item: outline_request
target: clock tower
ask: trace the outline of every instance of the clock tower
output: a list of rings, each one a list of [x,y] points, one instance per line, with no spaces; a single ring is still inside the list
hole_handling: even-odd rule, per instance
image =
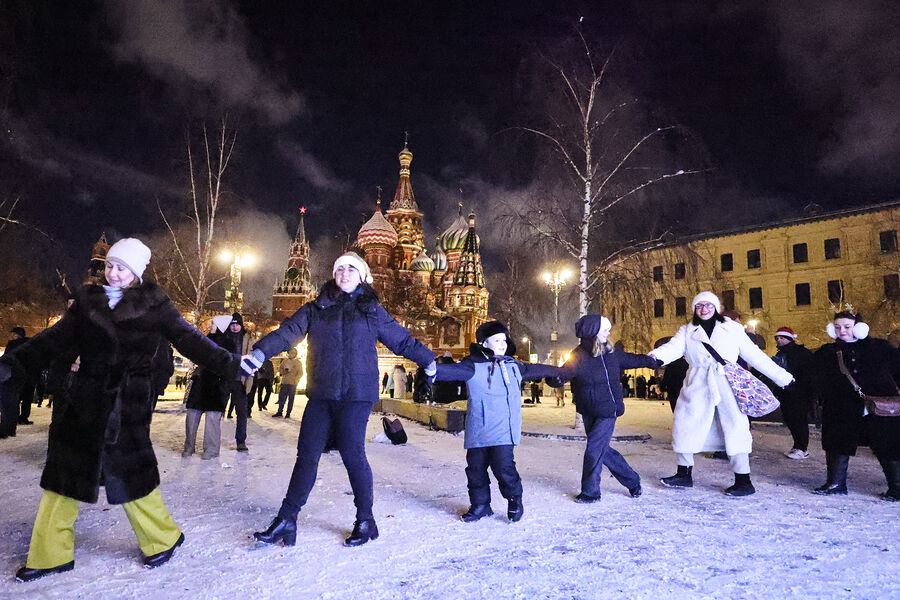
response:
[[[310,249],[305,232],[305,224],[304,219],[306,208],[301,206],[298,229],[290,248],[290,255],[283,279],[275,284],[273,292],[273,318],[279,322],[290,316],[304,304],[315,297],[316,291],[311,281],[309,266],[309,259]]]

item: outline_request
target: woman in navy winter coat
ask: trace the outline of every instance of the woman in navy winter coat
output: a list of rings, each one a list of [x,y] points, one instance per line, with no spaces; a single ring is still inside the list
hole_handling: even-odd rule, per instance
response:
[[[393,352],[414,361],[430,375],[434,374],[434,354],[391,317],[380,303],[372,286],[372,277],[366,262],[353,252],[347,252],[336,260],[333,269],[334,279],[325,284],[316,300],[304,305],[278,328],[255,344],[253,353],[244,357],[242,365],[248,372],[262,365],[263,361],[292,347],[308,335],[307,396],[309,400],[304,412],[298,442],[298,453],[286,495],[278,514],[266,531],[253,534],[258,541],[294,545],[296,537],[296,519],[315,483],[319,459],[329,441],[333,441],[347,469],[357,511],[354,529],[344,545],[355,546],[379,537],[373,514],[373,478],[365,453],[365,432],[371,410],[379,395],[379,378],[376,343],[381,342]]]
[[[570,380],[574,403],[578,413],[582,415],[587,436],[587,444],[584,456],[581,491],[574,499],[581,504],[599,501],[601,496],[600,486],[602,466],[606,466],[617,480],[628,489],[632,497],[640,496],[642,492],[639,475],[633,470],[621,454],[609,446],[617,417],[625,413],[621,380],[622,370],[645,367],[654,368],[660,363],[650,356],[632,354],[613,347],[608,340],[612,325],[607,318],[597,314],[590,314],[580,318],[575,326],[575,333],[581,340],[561,369],[563,374],[555,380],[550,380],[551,386],[558,387]]]

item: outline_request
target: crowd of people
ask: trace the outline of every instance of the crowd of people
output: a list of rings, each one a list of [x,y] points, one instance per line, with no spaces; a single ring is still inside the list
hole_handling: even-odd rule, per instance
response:
[[[260,340],[246,330],[240,313],[214,318],[208,336],[186,323],[162,290],[142,277],[152,253],[139,239],[125,238],[109,248],[103,279],[78,289],[61,321],[29,339],[19,327],[0,360],[2,395],[0,438],[15,435],[17,424],[27,424],[34,383],[44,370],[55,373],[53,413],[37,511],[26,563],[15,575],[23,582],[74,568],[74,524],[81,502],[97,502],[101,485],[110,504],[121,504],[133,528],[147,568],[165,564],[184,540],[184,535],[168,511],[159,490],[160,479],[149,431],[154,404],[172,373],[171,345],[198,366],[187,384],[184,458],[194,455],[200,419],[205,415],[202,459],[219,457],[222,417],[236,413],[235,448],[248,453],[247,424],[255,398],[258,410],[266,410],[276,376],[281,379],[276,417],[290,418],[297,386],[304,373],[295,348],[304,337],[308,343],[306,398],[297,444],[297,455],[280,508],[266,528],[253,534],[260,543],[294,545],[297,539],[297,519],[315,485],[321,454],[336,448],[349,476],[357,513],[346,546],[360,546],[380,536],[373,512],[373,475],[366,456],[365,431],[379,392],[405,399],[414,378],[418,398],[468,398],[464,443],[470,507],[460,517],[470,523],[492,514],[489,470],[495,475],[511,523],[524,517],[524,487],[513,454],[521,439],[524,382],[543,380],[556,391],[569,383],[577,413],[583,420],[586,436],[580,491],[573,499],[582,504],[599,502],[603,466],[636,498],[643,493],[640,476],[610,444],[616,420],[625,413],[626,370],[666,368],[661,378],[634,379],[637,395],[666,395],[672,404],[676,473],[659,481],[668,488],[692,487],[695,453],[722,452],[731,463],[735,481],[723,491],[733,497],[756,493],[750,477],[751,427],[721,364],[743,363],[773,387],[793,442],[788,458],[808,457],[810,404],[817,397],[822,404],[822,442],[827,464],[826,482],[813,491],[827,495],[846,494],[849,459],[861,445],[870,445],[888,480],[885,500],[900,500],[900,420],[883,407],[900,396],[900,352],[886,340],[872,338],[858,312],[839,312],[827,329],[834,341],[811,353],[788,326],[776,331],[777,352],[771,359],[757,346],[737,319],[723,314],[718,296],[707,290],[692,299],[692,320],[646,355],[628,353],[611,343],[612,322],[601,314],[584,315],[574,326],[579,343],[562,366],[521,363],[507,326],[497,320],[480,324],[466,358],[438,357],[389,315],[378,299],[367,262],[351,251],[336,258],[330,279],[313,299]],[[376,343],[419,366],[413,378],[401,365],[380,377]],[[271,359],[287,351],[276,372]],[[530,388],[533,401],[541,399],[540,386]]]

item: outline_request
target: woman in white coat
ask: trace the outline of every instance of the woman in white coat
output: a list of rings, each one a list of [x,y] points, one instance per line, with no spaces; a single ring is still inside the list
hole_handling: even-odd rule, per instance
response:
[[[750,479],[749,454],[753,449],[748,417],[740,412],[733,394],[719,364],[702,343],[710,344],[724,360],[736,362],[738,357],[783,388],[793,381],[792,375],[777,365],[752,342],[741,325],[721,315],[720,301],[713,292],[703,291],[693,299],[692,308],[694,315],[692,322],[681,327],[669,342],[650,352],[650,356],[668,364],[684,356],[689,365],[686,377],[674,411],[673,448],[677,456],[678,466],[676,475],[660,479],[663,484],[670,487],[692,487],[693,457],[694,453],[725,450],[729,457],[735,476],[735,483],[724,492],[732,496],[744,496],[756,493]]]

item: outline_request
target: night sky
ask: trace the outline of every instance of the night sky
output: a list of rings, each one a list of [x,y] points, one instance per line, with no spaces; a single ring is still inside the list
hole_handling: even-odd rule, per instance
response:
[[[548,153],[515,126],[541,124],[547,92],[538,70],[539,55],[557,52],[578,26],[593,46],[611,51],[610,85],[638,100],[647,123],[679,126],[692,141],[684,168],[703,167],[707,172],[677,187],[677,194],[694,196],[721,226],[795,215],[813,201],[827,209],[895,200],[900,186],[900,3],[859,1],[787,2],[456,2],[446,3],[372,2],[242,2],[222,0],[110,0],[103,2],[26,1],[4,1],[0,7],[0,102],[3,136],[0,146],[0,198],[21,198],[16,215],[49,233],[66,256],[80,258],[99,234],[154,236],[162,229],[155,200],[170,207],[186,194],[185,141],[205,123],[213,130],[225,114],[237,135],[236,151],[224,180],[229,193],[225,234],[260,248],[270,263],[248,276],[252,295],[265,296],[282,267],[301,203],[308,207],[307,224],[319,264],[326,264],[373,211],[376,185],[390,198],[397,182],[397,155],[409,131],[413,187],[426,221],[427,241],[450,223],[458,201],[477,211],[490,273],[505,240],[491,224],[501,198],[510,199],[530,188]],[[676,222],[678,232],[696,232],[698,222]]]

